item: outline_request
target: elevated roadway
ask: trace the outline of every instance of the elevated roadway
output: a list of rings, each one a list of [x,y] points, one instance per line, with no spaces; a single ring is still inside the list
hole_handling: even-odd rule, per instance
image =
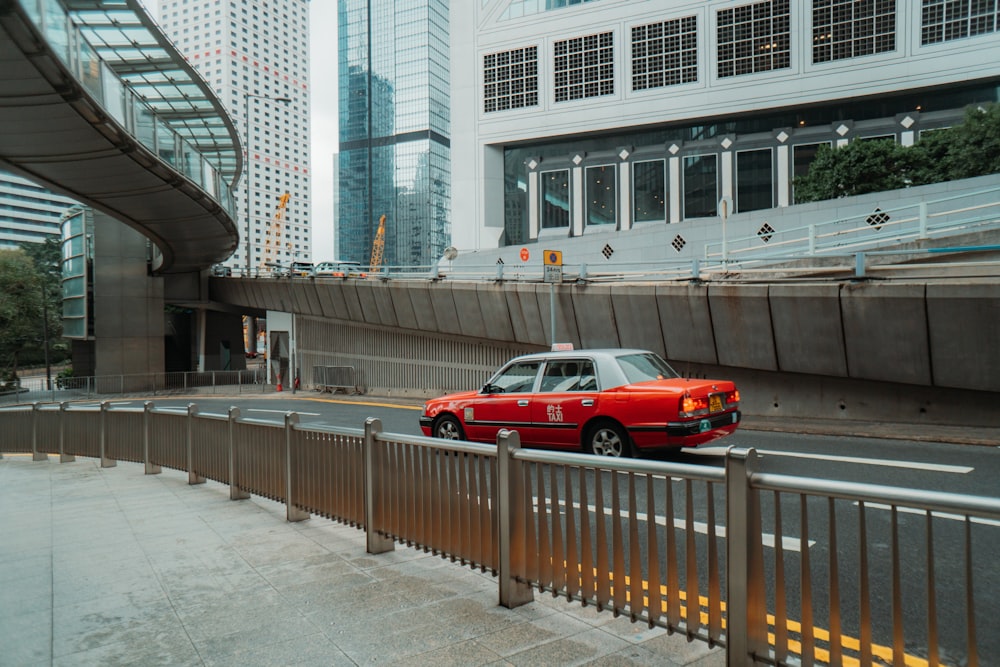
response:
[[[66,0],[62,3],[33,0],[0,0],[0,166],[105,213],[142,233],[155,244],[154,271],[168,274],[201,270],[229,256],[237,246],[238,236],[231,187],[243,167],[239,139],[233,124],[209,88],[147,16],[137,1]]]

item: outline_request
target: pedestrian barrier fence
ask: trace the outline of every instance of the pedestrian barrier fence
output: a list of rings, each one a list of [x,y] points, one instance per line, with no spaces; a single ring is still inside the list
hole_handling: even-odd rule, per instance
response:
[[[263,393],[269,389],[263,367],[254,369],[176,372],[160,372],[140,374],[96,376],[58,376],[50,378],[36,376],[17,379],[15,386],[8,386],[5,391],[0,391],[0,403],[21,403],[28,404],[38,401],[56,402],[60,401],[132,395],[151,396],[181,393],[190,390],[213,393],[217,391],[225,391],[228,396],[234,393]]]
[[[350,366],[313,366],[313,384],[315,388],[321,391],[335,392],[342,389],[346,393],[363,393],[356,377],[356,370]]]
[[[300,424],[294,412],[279,422],[248,419],[233,407],[225,414],[200,413],[195,403],[185,408],[82,406],[65,403],[12,406],[0,410],[0,452],[32,454],[33,459],[92,457],[108,468],[120,461],[142,462],[148,475],[169,468],[187,472],[190,485],[212,480],[229,486],[230,499],[247,499],[251,494],[283,502],[289,522],[320,516],[365,530],[370,554],[391,550],[398,544],[423,549],[497,576],[500,603],[510,608],[531,601],[535,591],[548,593],[726,648],[729,665],[891,664],[896,665],[980,664],[979,655],[995,655],[997,641],[989,623],[995,614],[995,546],[1000,526],[1000,499],[757,472],[754,449],[728,449],[724,468],[672,462],[619,459],[520,448],[517,432],[502,430],[495,446],[382,432],[381,421],[370,417],[361,430]]]

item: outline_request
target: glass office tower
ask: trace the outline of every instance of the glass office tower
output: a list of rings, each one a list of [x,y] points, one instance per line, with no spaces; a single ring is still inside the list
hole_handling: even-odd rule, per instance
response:
[[[449,24],[447,0],[338,0],[339,39],[339,160],[337,230],[340,259],[369,263],[380,217],[386,215],[383,266],[425,266],[437,260],[450,242],[450,198]]]

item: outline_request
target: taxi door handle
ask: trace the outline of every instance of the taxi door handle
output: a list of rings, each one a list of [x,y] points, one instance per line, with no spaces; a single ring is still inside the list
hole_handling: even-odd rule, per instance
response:
[[[593,399],[582,399],[581,401],[581,405],[585,407],[591,407],[595,404]]]
[[[526,399],[519,399],[516,404],[520,407],[525,407],[529,405],[529,401]]]

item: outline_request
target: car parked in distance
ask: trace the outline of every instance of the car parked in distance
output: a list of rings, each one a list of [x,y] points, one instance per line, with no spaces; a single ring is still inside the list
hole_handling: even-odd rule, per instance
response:
[[[351,261],[324,261],[316,264],[314,271],[315,277],[363,278],[367,276],[359,262]]]
[[[500,429],[517,430],[524,445],[572,450],[614,457],[635,456],[647,451],[698,446],[734,433],[740,421],[739,393],[733,381],[683,378],[654,352],[632,349],[561,350],[515,357],[494,374],[481,389],[443,396],[425,402],[419,425],[426,436],[494,443]]]

